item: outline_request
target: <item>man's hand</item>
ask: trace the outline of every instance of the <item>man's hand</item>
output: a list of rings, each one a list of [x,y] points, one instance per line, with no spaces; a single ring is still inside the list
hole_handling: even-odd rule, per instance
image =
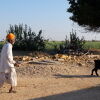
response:
[[[19,67],[19,64],[17,63],[15,63],[14,66]]]

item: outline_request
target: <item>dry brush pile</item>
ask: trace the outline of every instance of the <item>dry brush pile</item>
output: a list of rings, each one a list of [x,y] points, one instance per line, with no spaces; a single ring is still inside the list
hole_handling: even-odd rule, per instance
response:
[[[14,58],[17,62],[18,60],[19,66],[20,67],[16,67],[18,75],[25,75],[38,76],[36,75],[43,76],[47,76],[52,74],[52,75],[61,73],[63,74],[66,73],[64,74],[68,73],[67,74],[75,72],[78,72],[78,68],[93,67],[94,63],[94,60],[99,59],[100,59],[100,55],[86,55],[78,56],[70,55],[70,56],[63,54],[49,55],[45,54],[41,54],[38,56],[33,57],[31,56],[15,56]]]

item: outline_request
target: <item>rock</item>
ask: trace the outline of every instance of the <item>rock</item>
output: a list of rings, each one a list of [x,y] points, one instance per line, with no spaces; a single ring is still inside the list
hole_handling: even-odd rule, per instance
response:
[[[64,61],[62,62],[66,61],[63,59],[57,59],[57,61]]]
[[[57,54],[53,56],[55,57],[54,58],[58,59],[58,58],[66,60],[71,57],[68,56],[63,54]]]

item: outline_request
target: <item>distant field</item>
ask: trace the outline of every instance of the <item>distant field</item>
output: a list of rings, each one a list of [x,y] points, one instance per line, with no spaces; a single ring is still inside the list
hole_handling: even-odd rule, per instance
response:
[[[92,41],[94,42],[90,41],[87,41],[85,44],[84,48],[89,49],[100,49],[100,41]]]
[[[60,45],[65,43],[63,42],[65,41],[50,41],[46,43],[46,50],[50,51],[48,50],[54,50],[55,48],[59,48]],[[92,41],[94,42],[90,41],[86,41],[85,45],[84,46],[85,49],[100,49],[100,41]],[[2,42],[0,42],[0,49],[4,43]]]
[[[94,42],[90,41],[86,41],[86,42],[84,46],[85,49],[100,49],[100,41],[92,41]],[[46,49],[49,50],[53,50],[56,44],[58,47],[60,44],[64,44],[64,42],[62,41],[51,41],[47,43],[46,44]]]
[[[64,42],[63,41],[50,41],[46,43],[46,50],[54,50],[55,49],[55,47],[58,48],[61,44],[64,44]],[[56,46],[57,46],[57,47]]]
[[[100,41],[92,41],[94,42],[90,41],[86,41],[85,45],[84,46],[85,49],[100,49]],[[64,44],[64,42],[62,41],[51,41],[47,43],[46,42],[46,47],[49,51],[49,49],[54,49],[55,44],[56,45],[59,46],[60,44]]]

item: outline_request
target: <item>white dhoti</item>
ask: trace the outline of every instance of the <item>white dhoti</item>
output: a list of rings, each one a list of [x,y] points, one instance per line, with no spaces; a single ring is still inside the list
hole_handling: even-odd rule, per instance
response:
[[[16,73],[15,68],[11,68],[11,71],[8,73],[2,73],[4,72],[0,73],[0,87],[2,87],[5,82],[9,84],[11,84],[12,87],[17,86],[17,77]]]

